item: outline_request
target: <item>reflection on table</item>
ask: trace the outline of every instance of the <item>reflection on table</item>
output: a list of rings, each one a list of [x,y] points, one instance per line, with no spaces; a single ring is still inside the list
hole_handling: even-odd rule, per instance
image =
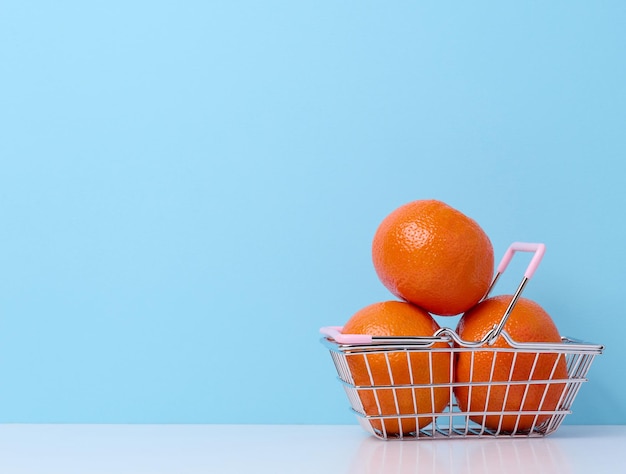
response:
[[[431,474],[454,473],[479,474],[498,473],[517,474],[529,472],[540,473],[569,473],[573,472],[558,440],[549,437],[537,439],[492,439],[421,440],[403,441],[384,441],[371,437],[364,439],[354,454],[349,474],[390,473],[396,474],[409,473]]]

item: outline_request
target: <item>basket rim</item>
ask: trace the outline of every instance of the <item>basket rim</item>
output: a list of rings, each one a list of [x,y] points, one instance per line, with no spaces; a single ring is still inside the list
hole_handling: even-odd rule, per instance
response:
[[[494,347],[487,342],[489,334],[480,341],[465,341],[452,329],[444,327],[439,330],[432,336],[370,336],[343,334],[341,326],[326,326],[319,329],[323,336],[320,341],[330,349],[342,352],[396,351],[400,350],[446,352],[482,351],[505,352],[517,351],[522,352],[584,353],[602,354],[605,346],[562,335],[561,342],[519,342],[512,339],[506,331],[502,331],[500,335],[504,338],[509,347]],[[433,347],[437,344],[445,343],[448,347]]]

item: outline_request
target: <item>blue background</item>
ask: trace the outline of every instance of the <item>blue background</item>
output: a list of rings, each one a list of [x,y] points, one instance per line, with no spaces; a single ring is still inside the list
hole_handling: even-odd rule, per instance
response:
[[[0,10],[0,422],[201,423],[355,423],[329,357],[319,342],[319,326],[344,323],[360,307],[392,297],[377,279],[370,260],[370,243],[378,223],[396,207],[414,199],[439,198],[477,220],[490,236],[498,259],[512,241],[545,242],[548,252],[525,293],[548,309],[563,334],[607,345],[578,396],[568,423],[626,423],[624,368],[625,195],[623,162],[626,155],[626,5],[619,1],[580,2],[250,1],[65,2],[2,1]],[[515,260],[497,292],[513,292],[525,263],[523,255]],[[442,324],[454,327],[456,318],[443,318]]]

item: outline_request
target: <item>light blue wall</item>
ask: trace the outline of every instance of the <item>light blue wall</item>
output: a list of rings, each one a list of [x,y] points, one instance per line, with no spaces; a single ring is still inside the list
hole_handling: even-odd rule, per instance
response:
[[[624,324],[626,101],[626,8],[623,2],[370,2],[366,1],[66,2],[3,1],[0,14],[0,422],[354,423],[328,355],[319,343],[319,326],[344,323],[359,307],[392,297],[376,279],[370,259],[370,241],[380,220],[395,207],[414,199],[438,197],[476,219],[490,235],[498,258],[514,240],[546,242],[547,255],[525,294],[547,308],[564,334],[607,345],[576,400],[569,423],[626,423]],[[514,265],[499,290],[509,293],[517,282],[519,267]]]

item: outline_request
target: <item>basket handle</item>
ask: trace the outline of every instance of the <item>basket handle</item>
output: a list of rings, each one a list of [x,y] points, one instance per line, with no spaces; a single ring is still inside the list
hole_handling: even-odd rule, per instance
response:
[[[487,340],[489,345],[493,345],[503,329],[528,280],[533,276],[545,253],[546,248],[545,244],[540,243],[513,242],[508,248],[498,266],[496,273],[488,290],[484,298],[488,296],[501,274],[505,271],[515,252],[519,251],[528,252],[535,252],[525,272],[521,282],[516,291],[499,324],[495,326]]]
[[[512,259],[513,256],[516,251],[535,252],[523,276],[529,279],[532,277],[542,259],[545,252],[545,244],[539,243],[513,242],[509,247],[505,253],[497,268],[498,273],[503,273]]]
[[[426,348],[433,346],[433,344],[441,342],[449,342],[450,338],[440,330],[432,336],[381,336],[362,334],[344,334],[342,326],[328,326],[320,328],[320,333],[340,344],[351,345],[364,345],[379,344],[386,345],[405,345],[409,344],[415,346]]]
[[[320,329],[320,333],[326,336],[331,338],[337,342],[341,344],[370,344],[374,341],[371,335],[353,334],[342,334],[342,326],[327,326]]]

